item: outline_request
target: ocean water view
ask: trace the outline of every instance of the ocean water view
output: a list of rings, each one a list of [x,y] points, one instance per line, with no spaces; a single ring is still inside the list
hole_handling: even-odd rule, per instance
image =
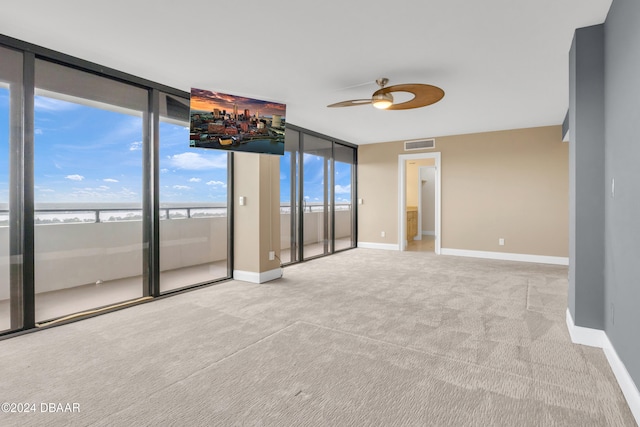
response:
[[[125,221],[142,221],[142,206],[138,203],[57,203],[36,203],[34,217],[36,225],[80,223],[112,222]],[[161,220],[168,219],[177,219],[223,217],[227,216],[227,207],[226,203],[185,202],[161,203],[159,215]],[[7,203],[0,203],[0,227],[9,227],[9,207]],[[304,213],[324,212],[324,203],[304,203]],[[347,211],[351,209],[351,203],[335,203],[335,211]],[[282,202],[280,208],[280,214],[291,214],[291,209],[290,203]]]
[[[123,221],[142,221],[142,207],[140,203],[57,203],[40,203],[35,205],[34,219],[36,225],[80,223],[112,222]],[[225,203],[183,202],[165,203],[160,206],[160,219],[176,219],[222,217],[227,216],[227,208]],[[0,206],[0,227],[5,227],[9,225],[9,205],[3,202]]]

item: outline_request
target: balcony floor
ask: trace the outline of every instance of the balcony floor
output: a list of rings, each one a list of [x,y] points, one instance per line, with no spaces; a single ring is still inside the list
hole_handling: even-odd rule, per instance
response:
[[[142,276],[133,277],[103,282],[101,285],[90,284],[36,294],[36,322],[40,323],[77,313],[94,310],[98,307],[103,307],[137,299],[143,297],[142,290]],[[226,260],[165,271],[161,273],[161,293],[221,279],[228,277]],[[1,300],[0,305],[0,331],[6,330],[10,328],[9,300]],[[324,243],[305,244],[304,252],[305,258],[311,258],[324,254]],[[351,238],[336,239],[335,250],[348,249],[351,245]],[[289,249],[284,249],[280,254],[282,263],[288,263],[290,259]]]
[[[93,309],[136,299],[142,297],[142,275],[118,280],[106,281],[101,284],[90,284],[36,294],[36,322],[41,322]],[[216,280],[227,277],[227,262],[224,260],[216,262],[166,271],[161,273],[161,293],[197,284]],[[1,300],[0,305],[0,331],[10,328],[9,300]]]

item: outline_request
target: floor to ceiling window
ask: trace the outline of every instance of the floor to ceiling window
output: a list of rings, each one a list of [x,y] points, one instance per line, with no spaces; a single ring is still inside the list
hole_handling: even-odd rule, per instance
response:
[[[148,91],[133,86],[42,60],[36,60],[35,70],[34,169],[35,243],[35,299],[36,321],[41,322],[62,316],[137,298],[143,297],[142,266],[143,231],[142,224],[143,162],[142,152],[143,136],[143,115],[148,103]]]
[[[159,155],[160,243],[160,291],[165,292],[227,277],[231,274],[228,267],[228,152],[189,147],[189,100],[168,95],[160,94],[160,151]]]
[[[0,151],[5,153],[0,159],[0,336],[16,330],[46,326],[155,297],[161,294],[229,278],[232,264],[229,227],[232,210],[229,196],[232,192],[230,153],[191,148],[189,142],[189,94],[32,45],[0,36]]]
[[[299,214],[298,207],[298,182],[299,176],[298,172],[299,144],[300,132],[287,129],[285,136],[285,151],[280,160],[280,189],[281,195],[280,199],[281,203],[280,209],[281,215],[281,263],[285,264],[292,263],[299,261],[298,252],[298,218]]]
[[[15,315],[19,310],[19,293],[15,292],[21,285],[21,277],[11,273],[12,266],[11,247],[12,223],[17,222],[11,219],[17,212],[12,186],[15,186],[17,159],[12,159],[16,150],[11,148],[18,144],[17,128],[15,124],[19,107],[15,104],[19,102],[21,90],[22,62],[22,53],[0,47],[0,331],[22,327],[20,316]],[[13,257],[14,263],[22,257]],[[12,311],[14,314],[12,322]]]
[[[340,250],[355,247],[355,218],[353,205],[352,190],[355,186],[355,151],[352,147],[348,147],[340,144],[334,144],[334,205],[334,250]]]
[[[285,154],[281,159],[280,169],[281,181],[281,236],[282,260],[284,264],[325,255],[356,246],[356,213],[353,204],[352,190],[355,186],[356,148],[295,127],[286,129]]]
[[[303,135],[303,167],[302,171],[303,181],[302,193],[303,197],[302,205],[303,209],[303,258],[306,259],[327,254],[332,251],[330,236],[330,199],[329,191],[332,182],[331,159],[332,142],[312,135]]]
[[[232,153],[192,148],[189,143],[189,94],[26,43],[0,36],[0,151],[6,154],[0,157],[0,335],[55,324],[188,288],[230,278],[233,264],[230,233],[233,211]],[[355,211],[352,205],[352,191],[355,186],[355,147],[288,125],[285,155],[281,157],[281,262],[289,264],[355,246]]]

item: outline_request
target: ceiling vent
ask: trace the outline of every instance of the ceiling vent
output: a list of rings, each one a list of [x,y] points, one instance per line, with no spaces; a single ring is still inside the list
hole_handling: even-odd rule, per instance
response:
[[[435,148],[435,139],[430,139],[419,140],[409,141],[405,141],[405,151],[420,150],[427,149],[431,149]]]

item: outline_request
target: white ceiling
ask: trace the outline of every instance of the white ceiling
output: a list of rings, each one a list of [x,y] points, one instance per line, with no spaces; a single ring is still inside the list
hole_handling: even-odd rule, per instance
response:
[[[89,1],[85,0],[4,0],[0,17],[0,33],[187,91],[194,87],[287,103],[287,122],[354,143],[361,144],[486,131],[561,124],[568,107],[568,53],[575,28],[603,23],[612,0],[393,0],[327,0],[319,1],[285,0],[258,1],[132,0]],[[441,87],[447,93],[442,101],[431,106],[405,111],[379,111],[369,105],[329,110],[326,105],[343,100],[366,98],[377,88],[374,79],[387,76],[391,83],[426,83]]]

